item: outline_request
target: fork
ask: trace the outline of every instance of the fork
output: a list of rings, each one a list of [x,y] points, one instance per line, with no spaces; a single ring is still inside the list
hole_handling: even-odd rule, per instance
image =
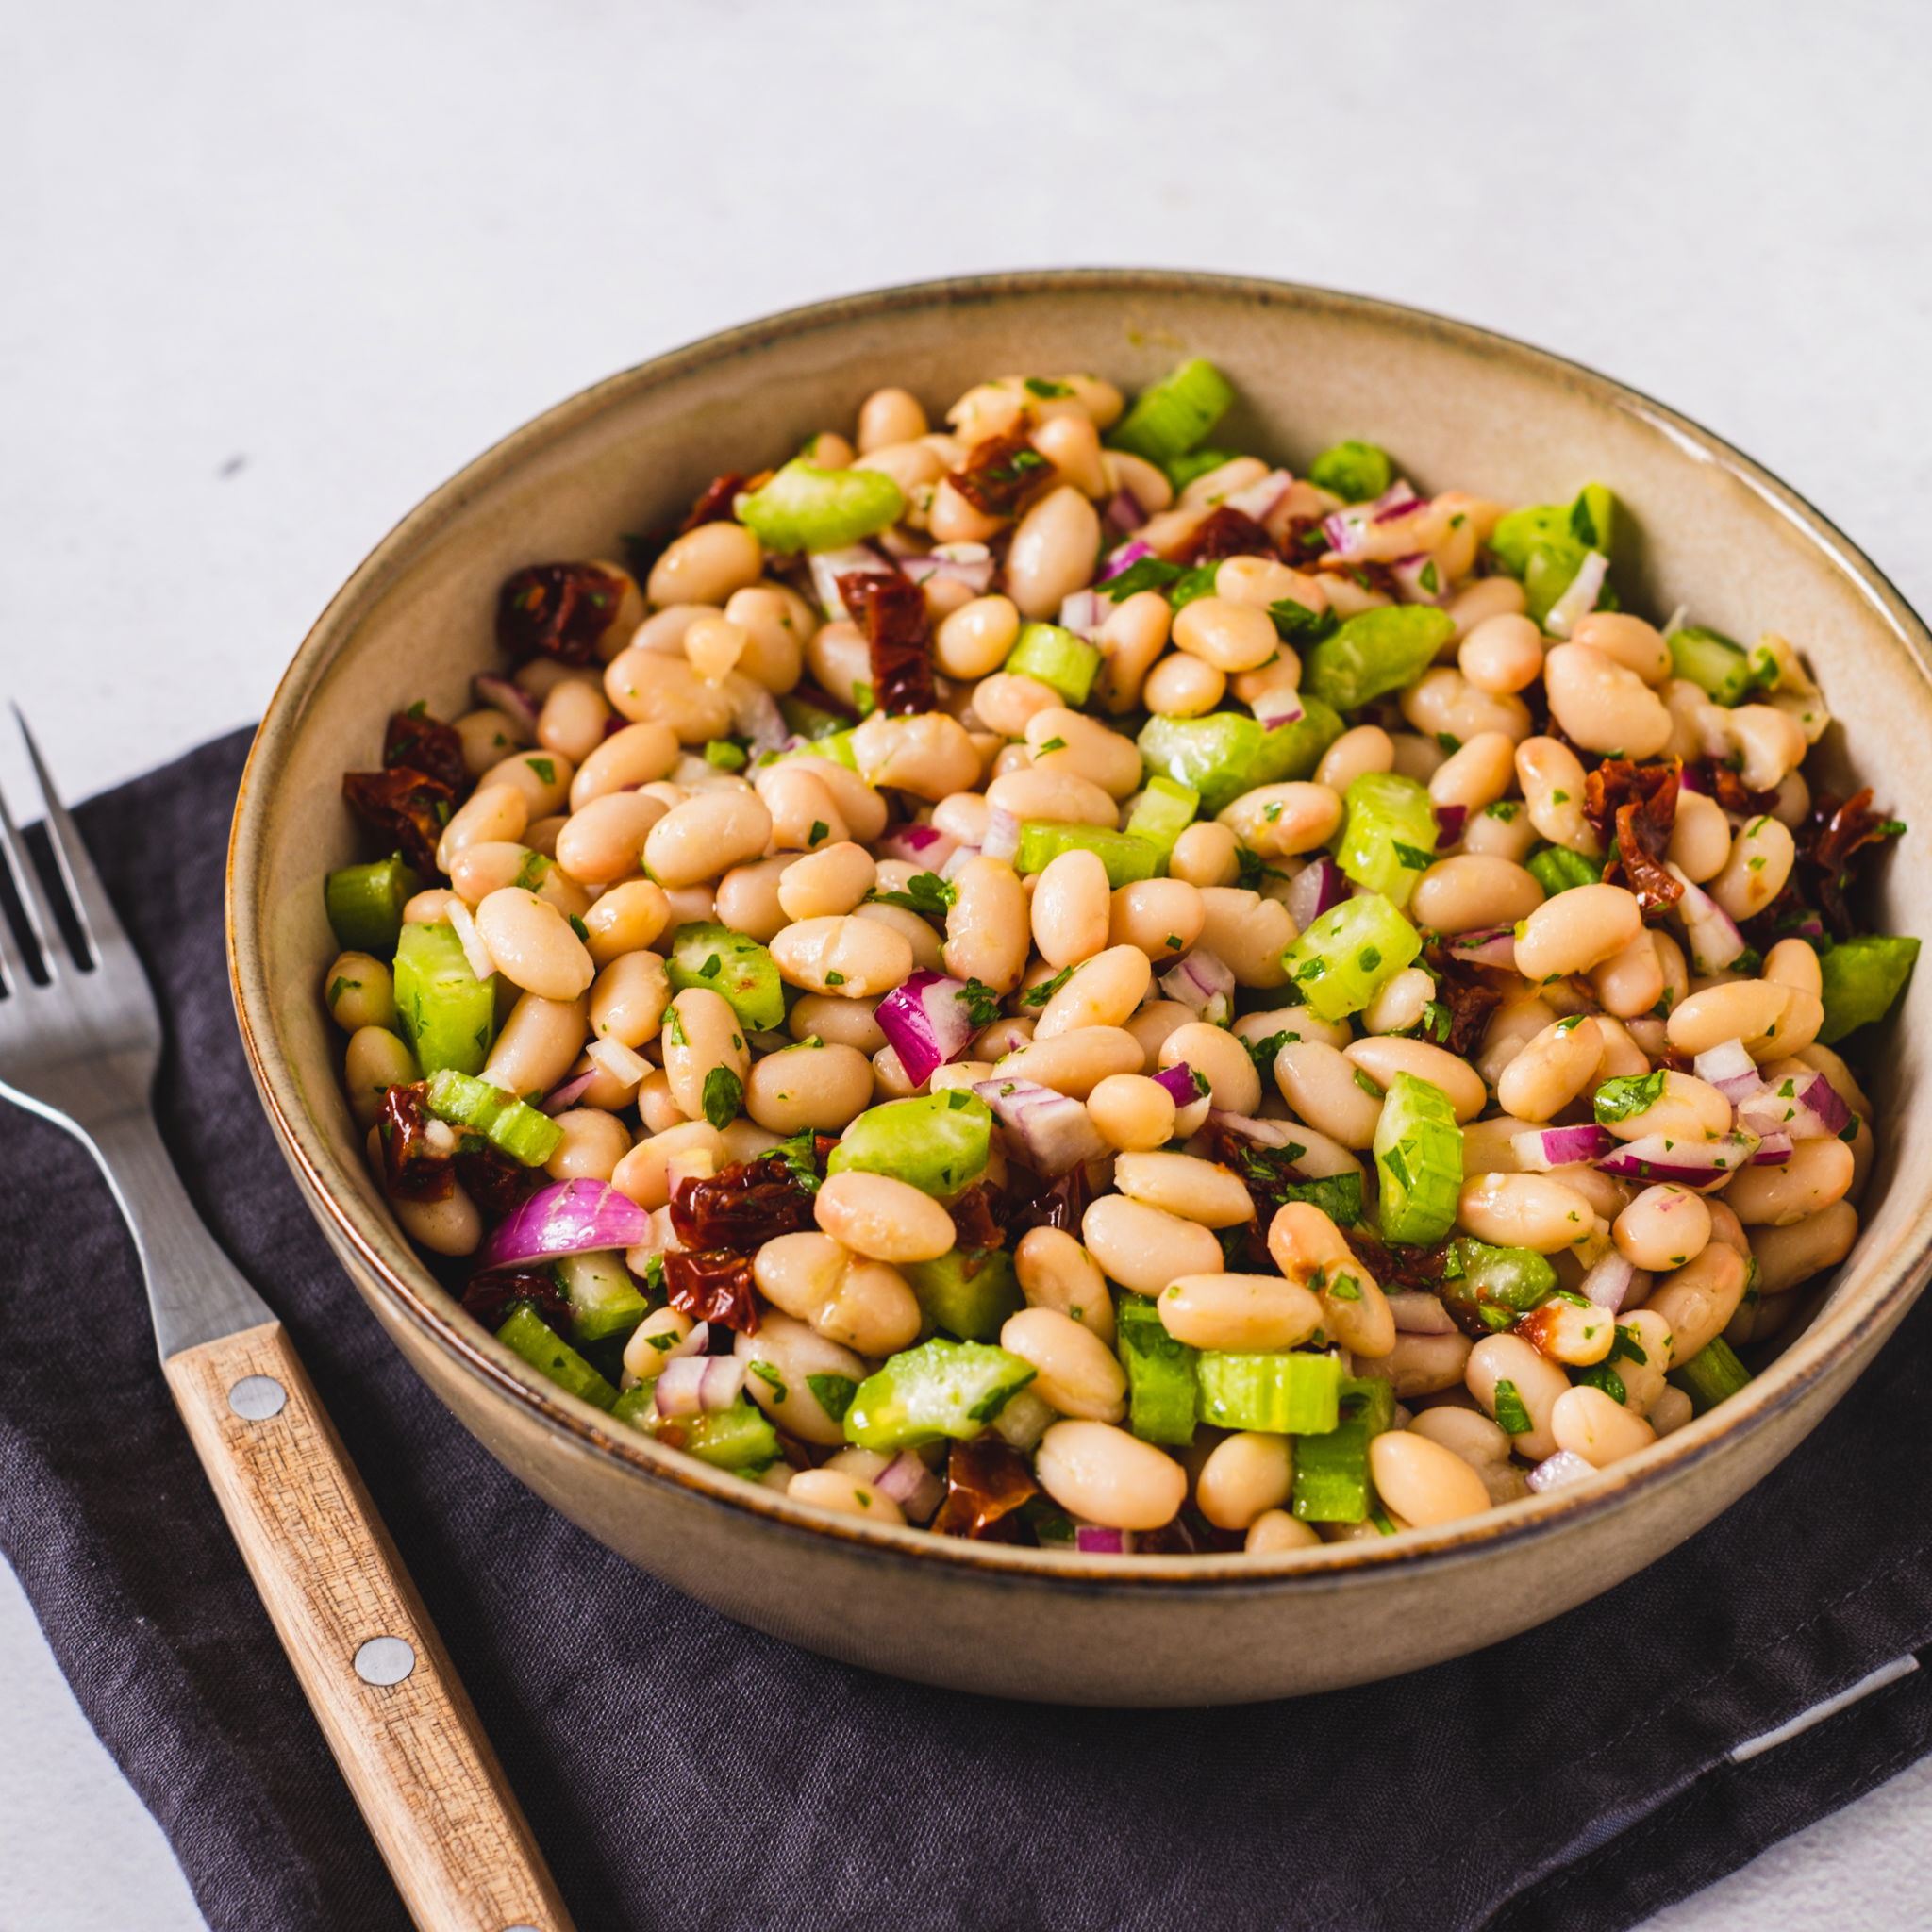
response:
[[[567,1912],[438,1634],[282,1325],[214,1242],[182,1187],[152,1115],[151,1090],[163,1036],[151,987],[23,718],[15,711],[45,805],[45,827],[79,947],[61,929],[44,882],[0,795],[0,858],[23,915],[18,932],[0,910],[0,1094],[77,1137],[97,1160],[136,1243],[165,1376],[225,1519],[332,1750],[409,1910],[424,1932],[571,1932]]]

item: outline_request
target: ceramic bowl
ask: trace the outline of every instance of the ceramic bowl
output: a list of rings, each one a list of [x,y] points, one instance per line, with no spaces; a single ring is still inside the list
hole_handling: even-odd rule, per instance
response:
[[[1872,563],[1793,491],[1707,431],[1603,376],[1497,335],[1384,303],[1272,282],[1198,275],[1097,271],[1022,274],[907,287],[802,308],[718,335],[602,382],[518,429],[413,509],[356,572],[300,647],[256,739],[235,817],[229,888],[231,968],[242,1035],[275,1131],[316,1216],[367,1304],[426,1383],[502,1463],[574,1521],[628,1559],[736,1619],[826,1655],[913,1679],[1019,1698],[1131,1706],[1245,1701],[1312,1691],[1419,1668],[1519,1632],[1615,1584],[1696,1531],[1789,1453],[1844,1393],[1919,1292],[1927,1269],[1932,1114],[1895,1104],[1921,1084],[1932,986],[1923,975],[1874,1061],[1882,1148],[1860,1238],[1809,1327],[1736,1399],[1593,1480],[1450,1526],[1274,1557],[1103,1559],[930,1537],[823,1513],[658,1447],[540,1378],[459,1311],[405,1241],[365,1170],[339,1083],[341,1046],[316,994],[332,946],[320,881],[359,852],[340,774],[375,762],[387,713],[420,697],[445,716],[464,708],[470,674],[491,663],[495,590],[509,571],[534,560],[614,554],[621,533],[660,525],[719,471],[781,462],[811,431],[850,425],[860,398],[883,380],[908,385],[937,410],[978,378],[1011,371],[1095,370],[1131,391],[1196,354],[1224,369],[1241,399],[1219,440],[1300,466],[1344,436],[1381,442],[1424,491],[1454,486],[1516,504],[1566,499],[1587,479],[1607,482],[1622,501],[1617,578],[1630,606],[1660,617],[1677,606],[1740,638],[1775,627],[1807,651],[1838,716],[1826,759],[1849,744],[1885,806],[1915,824],[1932,824],[1932,639]],[[1886,929],[1932,935],[1932,874],[1894,863],[1877,908]]]

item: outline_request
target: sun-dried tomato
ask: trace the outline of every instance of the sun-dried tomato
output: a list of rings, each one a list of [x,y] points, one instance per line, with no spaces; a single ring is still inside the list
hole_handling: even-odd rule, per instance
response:
[[[568,1335],[570,1320],[569,1301],[548,1270],[506,1268],[480,1272],[472,1277],[460,1300],[465,1310],[492,1332],[501,1325],[515,1302],[528,1301],[546,1324],[558,1333]]]
[[[1486,975],[1501,972],[1453,957],[1439,940],[1431,939],[1424,947],[1424,963],[1437,980],[1436,998],[1449,1013],[1448,1034],[1437,1042],[1459,1058],[1469,1058],[1479,1046],[1495,1008],[1502,1003],[1503,993]]]
[[[982,441],[972,449],[965,465],[947,478],[955,490],[983,514],[994,517],[1012,517],[1029,493],[1053,475],[1052,464],[1033,447],[1024,434],[1016,432]]]
[[[1643,765],[1621,758],[1605,760],[1586,774],[1584,811],[1587,819],[1612,854],[1604,874],[1607,883],[1623,883],[1635,893],[1646,917],[1659,918],[1682,898],[1683,887],[1665,868],[1664,859],[1674,821],[1680,782],[1678,761],[1673,758]]]
[[[541,1170],[527,1167],[487,1143],[477,1144],[479,1137],[465,1136],[466,1144],[456,1158],[457,1174],[463,1187],[485,1213],[495,1218],[508,1215],[549,1178]]]
[[[1867,787],[1844,801],[1830,794],[1818,794],[1807,819],[1796,834],[1797,859],[1793,888],[1805,902],[1818,906],[1836,939],[1849,938],[1857,928],[1847,902],[1861,858],[1896,837],[1904,828],[1898,822],[1882,817],[1872,808],[1872,791]]]
[[[731,1249],[752,1254],[766,1241],[788,1234],[809,1230],[815,1224],[812,1195],[794,1174],[784,1154],[771,1153],[750,1161],[734,1163],[714,1176],[688,1178],[681,1181],[670,1204],[672,1224],[680,1241],[691,1250]]]
[[[1425,1246],[1385,1243],[1363,1225],[1341,1231],[1352,1250],[1385,1291],[1425,1290],[1435,1291],[1441,1286],[1448,1251],[1447,1241]]]
[[[947,1494],[929,1526],[934,1533],[975,1540],[1014,1541],[1019,1528],[1014,1514],[1040,1491],[1023,1457],[996,1434],[986,1434],[968,1441],[956,1441],[951,1445],[946,1474]]]
[[[696,1321],[716,1323],[748,1336],[757,1332],[758,1322],[751,1257],[731,1248],[696,1251],[667,1251],[663,1256],[663,1274],[668,1304]]]
[[[1241,510],[1224,504],[1218,506],[1193,532],[1182,557],[1174,559],[1194,565],[1238,556],[1259,556],[1274,558],[1279,555],[1274,540],[1257,520]]]
[[[392,714],[387,724],[382,760],[385,768],[407,768],[437,779],[457,794],[468,787],[469,777],[460,738],[453,726],[419,708]]]
[[[548,656],[572,666],[591,663],[599,640],[615,617],[626,588],[626,582],[594,562],[558,562],[528,566],[507,578],[500,592],[496,619],[497,643],[519,663],[537,656]]]
[[[1077,1164],[1066,1173],[1050,1180],[1008,1157],[1007,1192],[1009,1204],[1006,1220],[1007,1232],[1014,1243],[1034,1227],[1050,1226],[1077,1233],[1084,1213],[1094,1193],[1084,1164]]]
[[[1280,545],[1281,554],[1291,562],[1310,563],[1327,551],[1329,544],[1324,518],[1317,515],[1291,517],[1286,525]]]
[[[748,476],[741,473],[727,473],[713,479],[694,500],[678,528],[678,534],[682,535],[709,523],[733,520],[735,500],[739,494],[756,487]]]
[[[427,874],[436,873],[435,851],[455,802],[453,788],[425,774],[406,766],[376,772],[345,772],[342,781],[343,795],[356,813],[381,834],[386,844],[400,850],[416,871]]]
[[[1699,791],[1713,798],[1725,811],[1746,815],[1760,815],[1774,809],[1779,796],[1775,791],[1754,791],[1745,786],[1738,773],[1728,765],[1705,758],[1686,766],[1682,781],[1684,789]]]
[[[1392,602],[1400,602],[1401,585],[1391,564],[1375,560],[1350,560],[1323,567],[1322,575],[1345,576],[1362,590],[1383,596]]]
[[[875,707],[885,716],[902,716],[932,711],[936,701],[924,592],[908,579],[896,574],[852,573],[838,577],[839,594],[867,638],[871,655],[873,693]]]
[[[378,1136],[383,1152],[386,1190],[391,1199],[430,1203],[450,1198],[456,1183],[455,1158],[459,1139],[455,1130],[428,1113],[425,1103],[426,1082],[391,1086],[385,1091],[377,1115]]]
[[[996,1208],[993,1190],[989,1183],[980,1182],[968,1189],[952,1203],[950,1210],[956,1230],[957,1245],[963,1250],[998,1248],[1003,1240],[1003,1229],[999,1214],[1003,1198]]]

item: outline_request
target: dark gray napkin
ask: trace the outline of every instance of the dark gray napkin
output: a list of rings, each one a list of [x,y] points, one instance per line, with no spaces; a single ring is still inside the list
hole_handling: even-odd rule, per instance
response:
[[[1503,1646],[1402,1679],[1290,1704],[1127,1714],[1003,1704],[906,1685],[819,1659],[733,1625],[612,1557],[504,1474],[416,1382],[335,1265],[272,1143],[234,1033],[223,954],[221,872],[244,733],[89,804],[78,818],[153,977],[172,1031],[159,1088],[163,1129],[214,1232],[290,1327],[449,1645],[583,1931],[766,1932],[766,1928],[1217,1932],[1614,1932],[1707,1882],[1932,1749],[1932,1672],[1908,1676],[1774,1750],[1733,1766],[1728,1751],[1932,1640],[1930,1307],[1913,1313],[1862,1382],[1811,1440],[1715,1525],[1611,1594]],[[181,1431],[156,1361],[130,1247],[88,1157],[66,1137],[0,1104],[0,1538],[93,1725],[169,1835],[215,1932],[402,1932],[408,1922],[300,1695]]]

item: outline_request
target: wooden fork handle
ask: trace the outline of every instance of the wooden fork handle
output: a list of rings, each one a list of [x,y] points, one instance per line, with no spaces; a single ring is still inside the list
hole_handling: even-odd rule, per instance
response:
[[[570,1920],[517,1803],[401,1560],[281,1324],[272,1322],[184,1350],[165,1361],[165,1374],[222,1509],[327,1740],[410,1912],[423,1932],[570,1932]]]

